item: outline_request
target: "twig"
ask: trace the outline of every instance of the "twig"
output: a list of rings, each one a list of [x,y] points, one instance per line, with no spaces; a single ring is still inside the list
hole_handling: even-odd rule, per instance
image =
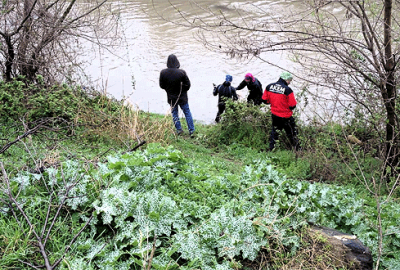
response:
[[[93,212],[91,216],[85,224],[80,230],[74,237],[70,242],[69,244],[66,248],[63,255],[53,264],[53,269],[57,267],[58,265],[63,259],[68,252],[70,248],[79,236],[86,228],[89,224],[90,222],[93,218]]]
[[[136,150],[140,147],[146,143],[146,141],[143,141],[130,150],[123,152],[123,154],[128,153],[126,152],[131,152]]]
[[[21,135],[17,136],[17,138],[13,141],[9,142],[3,146],[0,150],[0,154],[4,153],[5,151],[13,145],[25,138],[31,135],[38,133],[42,129],[46,129],[54,131],[57,131],[61,129],[59,128],[56,129],[46,125],[46,124],[59,121],[69,124],[66,120],[62,118],[57,117],[55,118],[43,118],[28,124],[35,125],[32,129],[27,128],[30,125],[26,124],[22,119],[22,123],[26,132]]]
[[[35,269],[39,269],[44,268],[46,267],[42,265],[43,266],[36,266],[30,263],[22,261],[23,260],[19,260],[20,262],[29,266]]]
[[[41,125],[39,125],[35,127],[34,128],[29,130],[23,134],[17,137],[14,141],[10,142],[3,146],[0,150],[0,154],[4,153],[4,152],[14,144],[29,136],[30,135],[35,133],[40,129]]]
[[[112,148],[110,148],[106,151],[98,156],[98,158],[102,157],[103,156],[109,152],[109,151],[114,150],[115,150],[115,149],[111,147]]]
[[[50,197],[49,204],[45,220],[45,222],[42,229],[42,230],[41,236],[42,240],[45,233],[45,229],[46,229],[49,218],[49,217],[51,210],[51,204],[53,196],[53,192]]]
[[[52,265],[51,264],[45,248],[47,242],[50,236],[50,232],[51,232],[63,206],[65,206],[65,202],[69,199],[68,194],[79,182],[83,178],[77,179],[78,174],[76,174],[74,181],[72,184],[66,187],[65,192],[51,223],[48,228],[46,228],[50,217],[51,207],[51,202],[53,199],[54,191],[51,191],[49,203],[45,221],[40,235],[36,232],[35,227],[32,223],[30,219],[18,203],[12,193],[10,185],[10,181],[5,170],[3,163],[0,160],[0,166],[4,179],[6,186],[4,191],[7,196],[8,194],[9,205],[14,217],[17,221],[19,225],[21,230],[23,231],[22,226],[14,210],[14,205],[21,214],[28,225],[31,231],[34,235],[36,239],[39,250],[44,260],[44,265],[40,266],[36,266],[31,263],[20,261],[23,263],[35,269],[45,268],[48,270],[54,270],[60,263],[64,258],[69,251],[71,247],[77,239],[90,223],[93,218],[93,212],[82,228],[76,233],[72,239],[69,244],[65,249],[61,257]],[[45,238],[42,237],[46,234]],[[65,178],[64,181],[65,184]]]
[[[155,234],[154,238],[153,245],[151,253],[148,264],[147,270],[150,270],[151,269],[152,259],[153,259],[156,247],[157,234],[156,236]]]
[[[47,231],[47,234],[44,240],[44,245],[46,245],[47,241],[49,238],[50,233],[54,225],[56,220],[58,217],[61,210],[64,205],[65,202],[68,198],[68,194],[74,186],[75,187],[79,182],[79,180],[77,181],[66,188],[66,191],[61,202],[54,217],[52,222]],[[48,211],[50,211],[50,206],[49,209]],[[76,179],[75,177],[74,182]]]
[[[26,238],[26,235],[22,227],[21,223],[18,218],[11,204],[9,202],[8,204],[13,215],[18,224],[20,229],[21,229],[21,231],[24,235]]]
[[[35,236],[37,240],[37,243],[39,247],[39,250],[45,262],[45,265],[46,269],[51,270],[53,269],[50,264],[49,259],[46,253],[45,248],[45,247],[41,241],[41,239],[34,228],[34,227],[29,218],[24,211],[20,206],[16,200],[12,195],[11,191],[10,184],[6,171],[5,171],[3,163],[0,161],[0,166],[7,186],[7,190],[6,191],[8,196],[11,203],[15,204],[18,210],[23,216],[25,220],[28,224],[30,228]]]
[[[252,186],[240,191],[236,197],[238,199],[241,194],[246,191],[250,189],[252,189],[259,186],[270,186],[273,184],[267,183],[268,184],[264,184],[260,183],[262,184],[257,184]]]

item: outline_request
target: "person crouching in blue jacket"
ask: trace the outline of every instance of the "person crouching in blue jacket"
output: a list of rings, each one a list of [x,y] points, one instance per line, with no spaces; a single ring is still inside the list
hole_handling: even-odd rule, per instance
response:
[[[218,111],[215,120],[218,123],[220,120],[222,114],[225,110],[226,106],[225,107],[225,102],[226,100],[231,98],[234,100],[238,100],[238,96],[237,96],[235,88],[231,85],[232,79],[233,79],[231,75],[226,75],[226,78],[224,83],[217,86],[214,85],[213,95],[216,96],[218,95]]]

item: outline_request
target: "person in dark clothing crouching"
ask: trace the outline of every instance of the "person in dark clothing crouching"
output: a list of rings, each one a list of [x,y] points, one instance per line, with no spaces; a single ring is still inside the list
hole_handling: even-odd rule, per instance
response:
[[[214,85],[213,95],[216,96],[218,95],[218,111],[215,120],[218,123],[220,121],[221,115],[225,110],[226,106],[225,105],[225,101],[230,98],[234,100],[238,100],[238,96],[237,96],[235,88],[231,86],[232,79],[232,75],[226,75],[226,78],[224,83],[217,86]]]
[[[277,130],[281,130],[284,129],[289,139],[292,146],[295,150],[299,150],[300,148],[298,137],[297,128],[293,116],[293,111],[297,104],[294,94],[291,88],[288,86],[291,82],[293,78],[292,74],[288,72],[283,72],[280,76],[279,80],[275,83],[272,83],[267,86],[262,97],[263,102],[267,104],[271,104],[272,124],[272,129],[270,135],[270,141],[269,147],[271,151],[275,146],[275,142],[278,138]]]
[[[258,79],[254,77],[251,73],[247,73],[244,79],[236,88],[237,91],[242,89],[247,86],[249,93],[247,98],[247,102],[249,103],[253,103],[254,105],[258,105],[262,104],[262,100],[261,100],[263,92],[262,87],[262,85]]]
[[[185,71],[180,68],[180,63],[175,55],[172,54],[168,56],[167,64],[167,68],[162,70],[160,73],[159,82],[160,87],[166,91],[167,95],[167,100],[171,107],[172,116],[176,130],[178,135],[181,135],[183,132],[179,118],[178,111],[178,105],[182,110],[185,115],[186,120],[190,136],[193,137],[195,129],[191,112],[189,108],[187,91],[189,91],[191,84],[189,79]]]

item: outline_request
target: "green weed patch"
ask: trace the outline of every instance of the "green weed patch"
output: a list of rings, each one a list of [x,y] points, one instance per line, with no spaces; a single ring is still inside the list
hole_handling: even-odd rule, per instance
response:
[[[144,269],[185,269],[239,269],[243,260],[255,260],[261,249],[282,250],[286,255],[278,262],[269,262],[270,268],[276,268],[301,249],[300,231],[310,222],[339,229],[356,235],[376,253],[377,245],[377,222],[374,202],[360,198],[353,189],[288,179],[275,170],[269,160],[256,160],[239,174],[209,172],[212,166],[199,165],[186,159],[181,152],[171,147],[165,148],[157,144],[151,144],[142,152],[109,156],[106,163],[102,162],[89,166],[77,161],[64,162],[61,167],[48,169],[42,174],[23,173],[11,180],[14,195],[19,193],[18,201],[23,205],[35,226],[40,232],[49,200],[49,186],[54,190],[53,195],[60,194],[77,178],[80,183],[71,189],[64,212],[52,233],[48,248],[54,261],[60,254],[60,247],[66,244],[92,215],[90,224],[79,237],[63,261],[60,269]],[[389,204],[381,206],[385,217],[384,232],[391,235],[384,238],[385,253],[381,264],[386,267],[400,263],[400,238],[397,221],[400,216],[398,205]],[[31,263],[42,264],[40,258],[4,252],[0,261],[22,268],[27,267],[21,262],[29,259]],[[10,208],[3,204],[0,216],[0,223],[16,223]],[[0,250],[8,250],[9,242],[1,242]],[[30,232],[27,224],[22,222],[23,232]],[[57,205],[62,198],[57,197],[53,204]],[[29,242],[34,242],[33,237],[28,235]],[[7,201],[3,194],[2,201]]]

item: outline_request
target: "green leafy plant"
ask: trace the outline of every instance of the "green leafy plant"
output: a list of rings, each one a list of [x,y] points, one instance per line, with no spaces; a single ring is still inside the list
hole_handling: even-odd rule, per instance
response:
[[[77,161],[68,161],[60,168],[49,169],[41,175],[25,173],[11,180],[14,192],[19,192],[19,201],[30,202],[33,211],[29,213],[37,228],[41,228],[46,213],[39,211],[48,200],[50,194],[34,179],[43,179],[47,185],[62,188],[62,183],[70,183],[78,174],[81,180],[69,191],[70,195],[64,204],[69,218],[57,224],[61,230],[51,238],[62,245],[70,234],[61,232],[78,232],[84,223],[88,224],[71,247],[72,252],[66,254],[60,269],[194,269],[237,269],[247,260],[255,260],[262,250],[280,250],[283,255],[276,266],[293,256],[301,249],[302,243],[299,235],[308,222],[336,228],[346,232],[356,234],[376,255],[377,239],[375,201],[358,197],[354,189],[324,184],[289,180],[274,168],[269,160],[256,160],[245,168],[240,175],[210,172],[211,166],[200,166],[186,159],[182,153],[171,147],[165,148],[158,144],[151,144],[142,152],[107,156],[107,161],[88,167]],[[381,208],[386,218],[383,224],[383,232],[392,236],[384,239],[385,251],[382,258],[382,268],[399,263],[400,237],[397,224],[399,207],[393,203]],[[2,259],[8,265],[24,266],[20,261],[30,260],[40,265],[41,257],[27,257],[18,253],[11,256],[9,251]],[[3,203],[0,218],[1,223],[16,224],[14,216]],[[53,259],[59,255],[60,246],[52,245],[47,249]],[[21,223],[26,232],[29,228],[25,223]],[[0,246],[5,251],[7,241]],[[60,203],[63,197],[58,197],[56,201]],[[28,236],[29,241],[35,241],[32,236]],[[7,201],[3,196],[2,202]]]
[[[24,117],[27,122],[36,120],[45,117],[61,117],[67,120],[73,120],[76,116],[78,108],[83,106],[82,102],[89,102],[89,97],[83,97],[84,91],[78,88],[74,89],[64,84],[62,85],[56,85],[49,87],[39,83],[35,84],[26,82],[22,76],[9,82],[0,81],[0,118],[8,117],[17,120]]]
[[[226,110],[222,116],[221,122],[211,131],[208,137],[208,143],[215,146],[220,144],[224,144],[228,145],[236,143],[249,147],[261,150],[269,149],[268,141],[271,123],[270,112],[264,112],[268,109],[265,107],[256,106],[240,101],[235,102],[230,100],[226,101]]]

